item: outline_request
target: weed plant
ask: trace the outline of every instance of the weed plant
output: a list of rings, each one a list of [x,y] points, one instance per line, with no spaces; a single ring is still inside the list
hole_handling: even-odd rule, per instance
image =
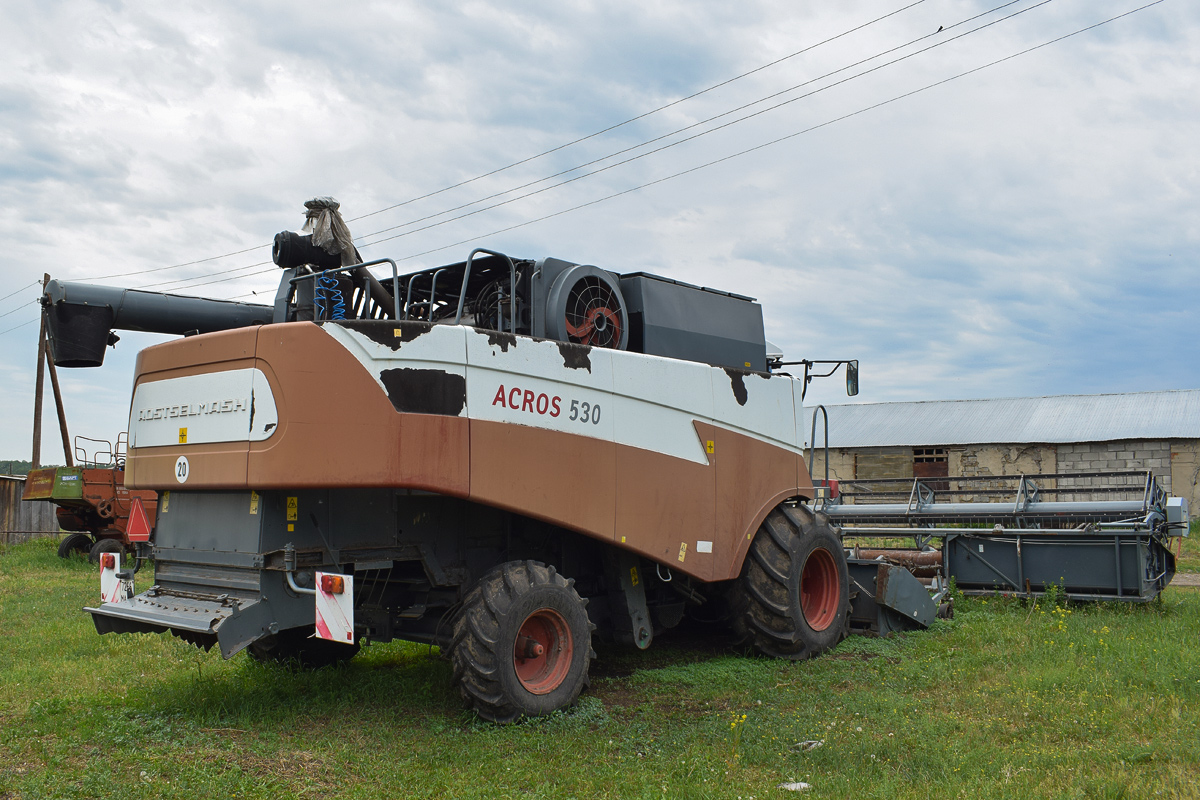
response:
[[[99,600],[98,577],[83,559],[59,560],[52,540],[13,546],[0,557],[0,798],[564,798],[777,798],[794,796],[777,785],[803,781],[820,798],[1143,798],[1200,796],[1200,590],[1172,587],[1150,604],[1069,604],[1052,595],[1033,603],[1001,598],[961,598],[953,620],[936,622],[930,630],[883,639],[852,637],[826,656],[800,664],[746,656],[713,628],[694,628],[664,634],[645,652],[600,646],[591,689],[574,709],[504,727],[484,723],[465,711],[450,682],[451,666],[429,647],[400,643],[372,645],[344,667],[308,672],[255,663],[242,654],[228,661],[163,635],[97,635],[82,607]]]

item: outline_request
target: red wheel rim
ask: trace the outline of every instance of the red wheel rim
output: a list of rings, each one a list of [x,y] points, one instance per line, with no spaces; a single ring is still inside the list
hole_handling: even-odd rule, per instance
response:
[[[830,626],[837,614],[840,595],[839,577],[836,563],[829,552],[822,549],[813,551],[806,560],[801,575],[800,594],[801,608],[806,621],[814,631],[822,631]]]
[[[560,686],[568,673],[573,655],[573,642],[570,630],[562,615],[549,607],[535,610],[522,624],[517,634],[513,655],[515,672],[523,687],[532,694],[541,695],[549,693]]]

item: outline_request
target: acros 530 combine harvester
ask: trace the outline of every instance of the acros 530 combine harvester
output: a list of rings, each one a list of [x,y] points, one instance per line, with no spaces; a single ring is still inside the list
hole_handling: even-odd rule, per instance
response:
[[[551,258],[533,261],[478,250],[458,264],[377,281],[362,265],[342,267],[304,235],[279,234],[274,256],[285,272],[273,308],[53,282],[45,293],[52,347],[59,366],[98,366],[113,328],[195,334],[146,349],[138,357],[130,416],[126,485],[160,492],[153,542],[154,585],[135,596],[127,569],[103,605],[89,609],[100,632],[166,632],[224,653],[324,664],[352,657],[363,639],[428,641],[448,650],[463,697],[484,717],[501,721],[553,711],[573,702],[587,682],[594,632],[644,648],[689,608],[719,598],[732,607],[732,623],[760,652],[796,660],[822,653],[846,636],[850,602],[846,560],[835,530],[803,503],[814,496],[797,424],[804,380],[770,371],[760,306],[751,299],[640,273],[624,275]]]

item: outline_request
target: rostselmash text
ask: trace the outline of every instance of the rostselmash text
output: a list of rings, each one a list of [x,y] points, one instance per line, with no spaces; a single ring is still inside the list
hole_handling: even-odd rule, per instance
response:
[[[218,413],[232,413],[248,410],[248,399],[225,399],[201,403],[195,403],[143,409],[138,412],[138,421],[187,417]]]

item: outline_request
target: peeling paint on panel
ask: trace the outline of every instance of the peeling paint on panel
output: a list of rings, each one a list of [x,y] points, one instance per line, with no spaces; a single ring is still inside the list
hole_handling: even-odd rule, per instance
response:
[[[464,376],[435,369],[419,369],[399,368],[382,371],[379,376],[396,411],[404,413],[415,413],[460,416],[466,404],[466,380]]]
[[[570,369],[586,369],[590,374],[591,370],[591,365],[589,353],[591,348],[589,346],[563,342],[558,342],[558,348],[563,358],[564,366]]]
[[[516,338],[515,334],[496,331],[480,331],[480,333],[485,333],[488,337],[488,344],[500,347],[501,351],[507,353],[509,346],[516,348]]]
[[[729,377],[734,395],[739,405],[743,406],[747,403],[748,395],[747,390],[744,382],[744,378],[748,373],[744,371],[731,368],[726,368],[724,370]]]

